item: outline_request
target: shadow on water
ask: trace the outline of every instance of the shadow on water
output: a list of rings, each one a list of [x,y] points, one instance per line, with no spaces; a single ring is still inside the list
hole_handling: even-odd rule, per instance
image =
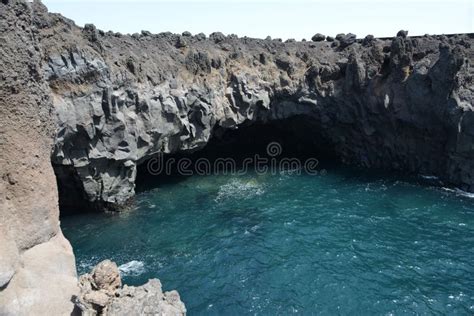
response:
[[[278,121],[274,121],[267,123],[253,123],[249,125],[244,124],[237,129],[227,129],[220,127],[215,127],[210,140],[204,148],[190,153],[167,154],[160,157],[160,164],[171,166],[170,173],[163,172],[156,175],[149,172],[149,159],[138,166],[136,185],[136,192],[140,193],[158,187],[176,184],[188,179],[177,170],[177,162],[181,159],[188,159],[192,162],[190,169],[195,174],[194,168],[196,161],[206,159],[212,167],[211,174],[231,174],[232,170],[239,171],[245,168],[254,171],[256,167],[256,157],[267,159],[267,163],[263,163],[258,166],[266,166],[270,171],[272,167],[271,162],[278,166],[282,159],[297,159],[302,167],[307,159],[317,160],[317,170],[337,168],[340,164],[339,160],[334,152],[332,144],[328,143],[313,122],[298,117]],[[214,163],[220,159],[232,159],[235,163],[235,169],[230,169],[226,166]],[[246,159],[252,159],[253,164],[247,164]],[[269,146],[274,146],[271,150]]]
[[[166,290],[177,289],[189,312],[195,314],[269,314],[293,314],[296,308],[303,313],[319,310],[326,314],[407,314],[429,314],[437,310],[442,314],[469,314],[473,293],[472,265],[473,219],[472,202],[460,199],[438,188],[439,180],[379,170],[371,170],[341,165],[331,151],[331,146],[323,145],[303,122],[293,122],[299,127],[297,131],[283,125],[246,126],[237,130],[216,130],[209,144],[202,150],[184,155],[167,155],[164,159],[187,157],[194,161],[204,157],[211,161],[228,156],[238,161],[255,154],[266,155],[268,142],[278,142],[282,148],[280,157],[317,158],[327,173],[316,177],[285,172],[275,175],[250,173],[239,176],[226,175],[182,176],[175,169],[172,173],[154,176],[148,173],[145,162],[138,170],[135,210],[110,217],[103,214],[86,214],[64,218],[62,224],[65,234],[74,246],[79,273],[88,272],[93,265],[106,258],[112,259],[120,266],[139,263],[142,268],[124,272],[123,281],[129,285],[142,284],[151,278],[160,277]]]

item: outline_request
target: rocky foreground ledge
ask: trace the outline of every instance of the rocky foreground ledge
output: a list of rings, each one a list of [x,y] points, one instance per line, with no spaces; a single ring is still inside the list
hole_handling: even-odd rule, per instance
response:
[[[80,310],[82,314],[87,316],[104,315],[186,315],[186,309],[177,291],[162,292],[161,282],[157,279],[151,279],[144,285],[137,287],[125,285],[122,289],[121,279],[117,265],[109,260],[101,261],[90,273],[80,276],[79,280],[80,294],[75,300],[75,304]]]

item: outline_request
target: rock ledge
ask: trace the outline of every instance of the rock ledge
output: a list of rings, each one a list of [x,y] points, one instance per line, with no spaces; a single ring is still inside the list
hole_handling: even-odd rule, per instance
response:
[[[157,279],[152,279],[142,286],[137,287],[124,285],[123,289],[120,274],[117,265],[109,260],[101,261],[90,273],[80,276],[79,281],[80,293],[75,302],[82,314],[87,316],[98,315],[186,315],[186,309],[177,291],[162,292],[162,287],[161,282]]]

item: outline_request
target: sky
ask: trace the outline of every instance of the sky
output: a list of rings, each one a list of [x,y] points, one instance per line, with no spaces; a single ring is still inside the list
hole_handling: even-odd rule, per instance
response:
[[[474,32],[474,0],[260,0],[256,1],[244,0],[117,0],[43,0],[50,12],[59,13],[75,21],[77,25],[82,26],[86,23],[94,23],[96,27],[105,31],[111,30],[123,33],[132,33],[146,30],[155,33],[170,31],[174,33],[189,31],[194,34],[202,32],[208,35],[215,31],[242,36],[264,38],[268,35],[274,38],[282,38],[309,39],[316,33],[334,36],[339,33],[353,33],[360,37],[370,34],[380,37],[395,36],[400,29],[408,30],[410,35],[463,33]]]

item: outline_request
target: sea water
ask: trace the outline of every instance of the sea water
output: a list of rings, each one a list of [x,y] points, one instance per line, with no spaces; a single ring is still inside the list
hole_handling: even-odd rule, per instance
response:
[[[447,314],[470,315],[474,314],[474,200],[462,191],[444,188],[432,176],[405,178],[346,168],[337,168],[319,176],[290,172],[262,175],[251,173],[239,176],[221,175],[183,177],[142,189],[137,195],[134,209],[114,216],[103,214],[86,214],[61,218],[64,232],[73,245],[79,274],[85,273],[102,260],[108,258],[118,263],[125,284],[141,285],[151,278],[160,278],[165,290],[177,289],[190,315],[232,315],[343,314],[362,315]]]

